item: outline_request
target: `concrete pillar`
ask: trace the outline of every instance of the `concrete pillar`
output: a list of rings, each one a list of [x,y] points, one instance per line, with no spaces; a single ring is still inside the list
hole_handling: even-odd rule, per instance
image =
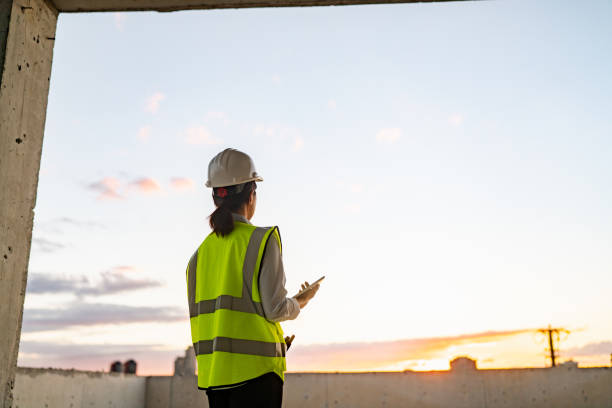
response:
[[[12,394],[17,360],[31,240],[32,229],[47,103],[53,50],[58,11],[46,0],[0,0],[0,205],[0,408],[9,408],[12,404]]]

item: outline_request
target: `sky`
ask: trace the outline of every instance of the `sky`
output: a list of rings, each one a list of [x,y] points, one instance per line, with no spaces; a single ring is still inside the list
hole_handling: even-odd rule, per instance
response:
[[[59,17],[37,200],[19,362],[23,366],[108,370],[111,361],[137,359],[140,374],[172,374],[173,361],[190,343],[184,270],[191,254],[210,231],[206,218],[214,210],[209,190],[204,187],[208,161],[227,146],[248,152],[265,181],[259,184],[255,225],[280,227],[289,296],[298,291],[300,282],[326,277],[319,292],[295,321],[283,323],[284,333],[297,335],[286,361],[289,371],[448,370],[450,358],[466,355],[476,359],[480,368],[537,367],[547,366],[545,337],[536,330],[550,325],[570,330],[560,341],[561,361],[572,359],[582,366],[609,365],[612,351],[611,301],[612,273],[612,63],[610,49],[612,4],[607,1],[528,1],[511,0],[456,3],[129,13],[63,14]]]

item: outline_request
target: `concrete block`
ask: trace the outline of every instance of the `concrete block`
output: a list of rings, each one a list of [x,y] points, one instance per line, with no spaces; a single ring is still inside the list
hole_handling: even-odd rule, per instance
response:
[[[14,408],[21,408],[144,408],[145,402],[146,378],[126,374],[47,369],[19,368],[16,377]]]
[[[31,240],[31,236],[44,129],[57,15],[57,11],[46,0],[25,0],[13,1],[3,0],[0,9],[0,54],[3,58],[0,78],[0,300],[0,381],[0,408],[11,407],[12,390],[17,358]]]

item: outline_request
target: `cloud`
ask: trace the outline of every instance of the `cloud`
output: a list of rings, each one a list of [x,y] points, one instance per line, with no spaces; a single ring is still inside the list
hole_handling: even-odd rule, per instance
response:
[[[114,22],[116,27],[119,31],[123,31],[125,23],[125,21],[127,17],[125,13],[118,12],[114,12],[113,15]]]
[[[449,116],[449,123],[454,126],[459,126],[463,123],[464,119],[464,117],[460,114],[456,113]]]
[[[293,143],[292,151],[297,152],[303,149],[304,145],[304,140],[301,136],[297,135],[298,136],[295,136]]]
[[[281,79],[280,75],[276,74],[275,73],[272,77],[272,82],[274,82],[276,84],[280,84],[281,80]]]
[[[43,238],[33,238],[32,241],[33,246],[35,246],[38,251],[49,253],[66,248],[66,245],[58,242]]]
[[[137,272],[138,270],[136,267],[127,265],[121,265],[113,268],[112,269],[112,270],[123,273],[128,273]]]
[[[130,183],[130,186],[134,188],[143,193],[153,193],[161,191],[162,189],[158,182],[152,178],[145,177],[135,180]]]
[[[126,183],[114,178],[108,177],[98,181],[86,185],[88,189],[100,192],[98,199],[122,199],[126,198],[126,194],[133,192],[138,192],[148,194],[157,193],[163,191],[161,184],[154,178],[150,177],[142,177]],[[175,177],[171,179],[171,186],[176,190],[188,190],[193,188],[194,183],[191,179],[182,177]]]
[[[106,177],[99,181],[94,182],[89,184],[88,189],[96,191],[100,193],[98,199],[102,200],[109,199],[120,199],[125,198],[118,192],[121,183],[118,179],[111,177]]]
[[[397,340],[395,341],[343,343],[302,346],[296,344],[288,355],[293,370],[327,370],[331,371],[350,370],[366,370],[412,360],[432,359],[452,346],[498,341],[503,339],[533,331],[529,329],[520,329],[522,330],[494,331],[445,337]]]
[[[138,366],[137,371],[138,375],[172,375],[173,360],[177,355],[182,355],[184,350],[160,344],[113,344],[103,343],[81,344],[69,342],[58,342],[21,340],[19,347],[18,367],[48,367],[97,371],[108,370],[110,365],[114,361],[125,361],[129,359],[136,359]]]
[[[271,127],[268,127],[262,124],[258,124],[254,126],[253,131],[254,135],[257,136],[267,136],[269,137],[274,136],[275,129]]]
[[[221,140],[213,136],[211,132],[207,128],[203,126],[195,126],[189,128],[185,131],[186,137],[185,139],[188,144],[199,145],[205,144],[206,145],[216,145],[221,143]]]
[[[137,351],[138,347],[143,346],[147,348],[158,347],[161,345],[144,345],[122,344],[71,344],[23,340],[20,344],[20,353],[29,354],[46,354],[51,357],[66,356],[78,356],[90,354],[95,355],[111,355],[120,352],[132,352]]]
[[[176,177],[171,179],[171,183],[172,187],[178,190],[192,190],[194,187],[194,181],[189,178],[180,177]]]
[[[349,191],[353,193],[359,193],[363,192],[364,188],[362,184],[353,184],[349,185]]]
[[[337,108],[337,104],[335,100],[331,99],[329,101],[328,99],[327,105],[328,109],[333,110],[335,110]]]
[[[95,296],[100,296],[163,286],[161,282],[145,278],[135,278],[128,275],[134,272],[135,268],[128,266],[119,266],[107,271],[101,272],[99,278],[93,282],[85,276],[72,277],[66,276],[55,276],[39,273],[33,273],[29,275],[27,287],[28,294],[52,294],[71,293],[77,296],[82,296],[86,295]]]
[[[575,347],[567,350],[566,354],[572,356],[589,356],[604,355],[608,355],[612,354],[612,341],[601,341],[603,342],[590,343],[580,347]]]
[[[28,308],[24,309],[23,326],[23,332],[36,332],[63,329],[78,326],[93,326],[115,324],[113,325],[138,323],[165,323],[183,321],[188,320],[188,314],[181,308],[169,306],[161,306],[149,307],[99,303],[91,303],[78,301],[67,305],[63,308]]]
[[[152,127],[148,125],[140,128],[137,135],[138,139],[142,141],[148,141],[150,137],[152,128]]]
[[[361,211],[361,207],[359,204],[353,203],[352,204],[348,204],[344,206],[345,211],[351,214],[355,215],[360,213]]]
[[[378,142],[391,144],[397,142],[401,137],[402,133],[401,129],[397,128],[384,128],[379,130],[376,135],[376,139]]]
[[[59,278],[37,273],[30,273],[28,277],[27,290],[28,295],[29,294],[62,293],[73,292],[77,286],[88,283],[87,279],[83,277],[77,278]]]
[[[160,104],[165,98],[164,94],[160,92],[155,92],[154,94],[149,97],[146,101],[145,106],[145,111],[149,112],[154,114],[155,113],[159,110]]]

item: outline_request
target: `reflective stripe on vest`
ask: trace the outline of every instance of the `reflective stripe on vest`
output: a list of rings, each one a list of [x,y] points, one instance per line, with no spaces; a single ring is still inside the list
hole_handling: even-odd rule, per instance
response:
[[[196,355],[209,354],[218,351],[234,353],[255,355],[267,357],[284,357],[286,353],[286,343],[273,343],[223,337],[217,337],[213,340],[207,340],[194,343],[194,347]]]

